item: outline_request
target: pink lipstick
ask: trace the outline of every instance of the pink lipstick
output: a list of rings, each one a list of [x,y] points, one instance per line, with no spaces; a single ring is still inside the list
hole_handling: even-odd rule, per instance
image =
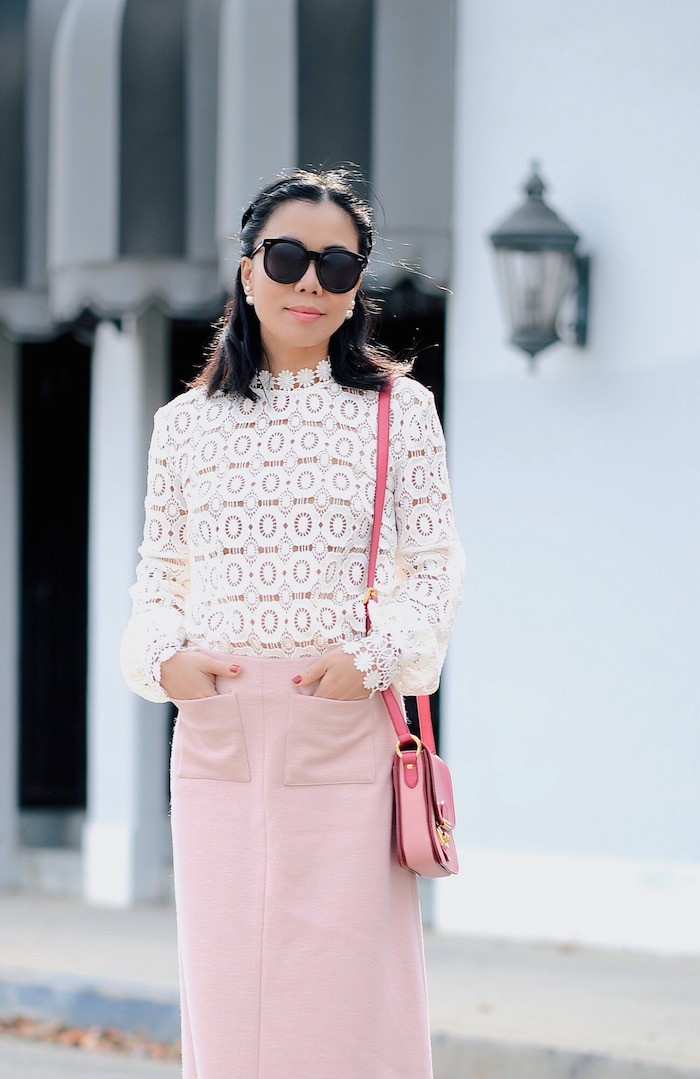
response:
[[[287,308],[288,313],[293,317],[299,321],[306,322],[313,322],[322,317],[322,313],[318,310],[306,307],[298,306],[299,307]]]

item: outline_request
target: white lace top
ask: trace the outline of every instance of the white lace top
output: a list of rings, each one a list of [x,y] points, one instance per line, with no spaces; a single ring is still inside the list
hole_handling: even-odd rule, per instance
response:
[[[431,393],[413,379],[399,378],[392,388],[389,471],[376,574],[377,602],[371,602],[372,632],[365,637],[364,597],[373,512],[377,431],[377,392],[344,388],[334,380],[328,360],[314,370],[272,376],[264,370],[254,380],[257,402],[195,388],[177,397],[156,412],[149,456],[144,535],[135,583],[130,590],[133,609],[121,646],[122,671],[130,688],[150,701],[168,700],[159,682],[161,663],[182,648],[197,645],[237,654],[276,657],[313,656],[339,646],[351,654],[368,690],[386,689],[392,683],[405,695],[435,691],[462,587],[464,555],[454,527],[443,435]]]

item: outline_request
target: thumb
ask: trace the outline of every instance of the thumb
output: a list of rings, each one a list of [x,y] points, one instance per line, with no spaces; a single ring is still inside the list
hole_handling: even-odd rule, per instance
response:
[[[326,672],[327,668],[327,663],[324,657],[303,670],[300,674],[296,675],[292,680],[296,686],[306,686],[321,679]]]

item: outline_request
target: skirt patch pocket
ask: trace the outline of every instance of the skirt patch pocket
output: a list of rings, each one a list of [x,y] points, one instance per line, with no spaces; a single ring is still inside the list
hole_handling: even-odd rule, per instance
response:
[[[285,785],[308,785],[373,783],[375,779],[375,766],[373,728],[376,721],[376,712],[370,700],[340,701],[299,694],[290,698],[285,756],[284,781]]]
[[[173,700],[178,712],[173,744],[176,777],[184,779],[199,779],[240,782],[250,782],[250,774],[246,744],[237,698],[232,692],[194,700]]]

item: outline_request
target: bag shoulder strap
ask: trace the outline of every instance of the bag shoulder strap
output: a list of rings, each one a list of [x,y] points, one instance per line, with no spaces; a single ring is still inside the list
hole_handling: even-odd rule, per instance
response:
[[[387,382],[380,390],[378,401],[378,422],[375,495],[374,500],[373,522],[370,545],[367,581],[367,592],[365,596],[366,630],[369,634],[371,626],[370,621],[369,600],[378,598],[374,587],[381,526],[385,497],[388,472],[390,417],[391,383]]]
[[[367,588],[364,599],[366,618],[366,633],[371,630],[370,601],[377,599],[377,592],[374,586],[381,525],[385,499],[388,471],[390,423],[391,383],[387,381],[379,392],[378,405],[376,479],[373,521],[368,566]],[[393,692],[390,688],[382,693],[399,741],[403,745],[409,744],[414,740],[407,727],[402,710]],[[423,694],[417,697],[418,715],[421,740],[432,753],[436,752],[429,697]]]

